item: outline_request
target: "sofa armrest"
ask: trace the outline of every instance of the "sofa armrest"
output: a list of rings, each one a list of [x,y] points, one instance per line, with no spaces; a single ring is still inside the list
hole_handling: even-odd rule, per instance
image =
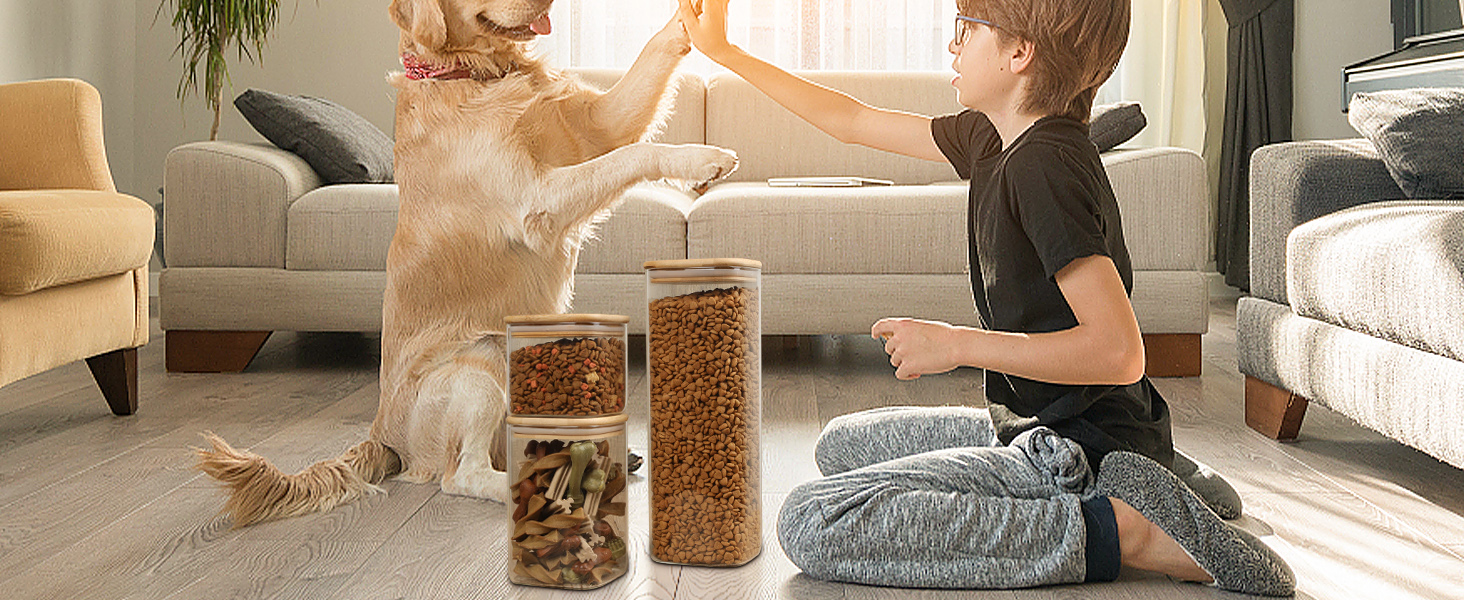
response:
[[[1365,203],[1405,198],[1404,194],[1388,173],[1374,146],[1365,139],[1288,142],[1260,147],[1252,154],[1250,176],[1250,294],[1283,304],[1289,304],[1286,292],[1286,240],[1293,228],[1318,217]]]
[[[1208,263],[1209,219],[1205,164],[1200,155],[1190,150],[1172,147],[1115,150],[1100,155],[1120,208],[1126,244],[1134,270],[1181,271],[1203,271]]]
[[[80,189],[112,192],[116,189],[109,169],[103,138],[102,110],[99,92],[88,83],[75,79],[49,79],[0,85],[0,141],[0,166],[0,190],[55,189]]]
[[[305,161],[294,154],[269,145],[214,141],[185,144],[172,150],[165,160],[164,241],[169,267],[285,267],[288,207],[299,197],[321,185],[321,180]]]

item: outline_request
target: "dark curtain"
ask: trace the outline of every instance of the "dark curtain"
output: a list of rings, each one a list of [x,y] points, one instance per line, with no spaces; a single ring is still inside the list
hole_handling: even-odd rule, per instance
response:
[[[1294,0],[1220,0],[1228,24],[1226,93],[1219,188],[1219,221],[1216,233],[1216,257],[1218,270],[1223,273],[1228,284],[1245,290],[1249,290],[1249,159],[1254,149],[1267,144],[1290,140],[1292,129],[1292,63],[1294,20]]]

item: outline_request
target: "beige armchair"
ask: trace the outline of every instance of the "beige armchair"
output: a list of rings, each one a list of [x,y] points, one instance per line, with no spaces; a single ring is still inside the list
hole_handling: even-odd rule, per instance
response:
[[[100,96],[92,86],[79,80],[57,79],[0,85],[0,386],[84,358],[114,414],[131,415],[137,408],[137,349],[148,341],[148,265],[154,237],[154,211],[142,200],[116,192],[103,145]]]

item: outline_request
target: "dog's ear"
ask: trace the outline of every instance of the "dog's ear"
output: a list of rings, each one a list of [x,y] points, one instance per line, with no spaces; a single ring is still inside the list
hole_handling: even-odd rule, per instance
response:
[[[407,32],[416,43],[429,49],[436,50],[445,46],[447,35],[444,14],[438,0],[393,0],[389,9],[391,17],[398,27]]]

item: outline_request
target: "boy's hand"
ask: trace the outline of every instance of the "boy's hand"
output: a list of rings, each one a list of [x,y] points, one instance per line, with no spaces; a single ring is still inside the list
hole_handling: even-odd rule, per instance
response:
[[[890,364],[896,368],[896,378],[902,380],[914,380],[922,375],[948,372],[961,365],[954,358],[960,330],[948,323],[902,318],[880,320],[872,325],[871,336],[885,341],[885,350],[890,356]]]
[[[727,39],[726,28],[728,0],[679,0],[678,18],[697,49],[715,61],[732,47]]]

